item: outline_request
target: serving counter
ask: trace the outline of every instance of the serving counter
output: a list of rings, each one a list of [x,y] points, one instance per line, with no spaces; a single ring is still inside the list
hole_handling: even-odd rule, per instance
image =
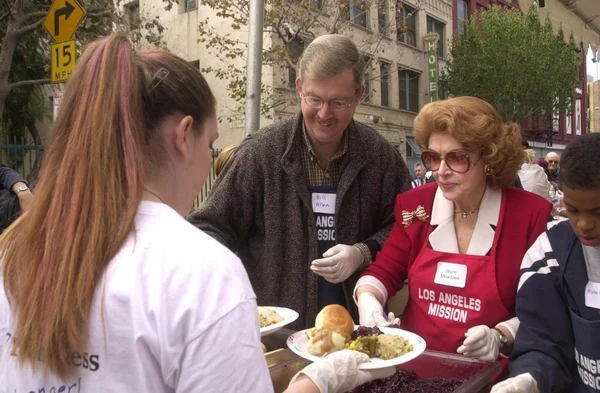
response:
[[[400,369],[414,371],[418,379],[440,378],[453,379],[465,381],[458,387],[451,393],[479,393],[488,391],[493,380],[500,374],[501,368],[499,362],[489,363],[466,358],[462,356],[427,350],[415,359],[399,366]],[[295,332],[285,328],[263,338],[263,342],[267,348],[266,358],[275,392],[280,393],[284,391],[292,377],[311,362],[300,357],[287,348],[286,339]],[[427,393],[437,393],[432,391]]]

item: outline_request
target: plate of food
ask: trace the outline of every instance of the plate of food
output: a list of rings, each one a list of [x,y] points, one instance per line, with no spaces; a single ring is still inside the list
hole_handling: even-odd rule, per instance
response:
[[[296,311],[283,307],[259,306],[258,309],[260,324],[261,337],[271,334],[279,330],[283,327],[296,320],[300,316]]]
[[[370,357],[369,361],[359,365],[359,369],[375,369],[402,364],[418,357],[426,348],[426,340],[415,334],[398,328],[386,327],[370,327],[355,325],[347,310],[343,306],[333,305],[324,308],[317,317],[315,327],[297,332],[288,337],[287,344],[292,351],[303,358],[313,361],[317,361],[328,354],[337,351],[347,349],[355,350],[366,353]]]

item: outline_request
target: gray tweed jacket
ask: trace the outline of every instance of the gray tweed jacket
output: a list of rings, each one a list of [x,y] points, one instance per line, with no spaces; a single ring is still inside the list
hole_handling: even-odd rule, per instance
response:
[[[317,277],[309,268],[311,262],[319,257],[315,218],[312,212],[310,192],[303,172],[300,149],[305,148],[302,133],[303,115],[299,114],[264,128],[246,138],[240,145],[233,159],[229,161],[217,180],[205,205],[187,218],[190,222],[238,254],[246,268],[257,297],[258,304],[288,307],[300,312],[300,319],[289,328],[296,329],[312,327],[318,312],[317,291]],[[387,237],[394,222],[394,205],[396,195],[411,188],[409,172],[398,151],[375,130],[363,124],[352,121],[349,127],[348,152],[342,157],[340,181],[337,188],[335,232],[337,244],[366,243],[374,257]],[[357,271],[344,284],[348,309],[358,323],[358,313],[352,297],[352,291],[361,271]]]

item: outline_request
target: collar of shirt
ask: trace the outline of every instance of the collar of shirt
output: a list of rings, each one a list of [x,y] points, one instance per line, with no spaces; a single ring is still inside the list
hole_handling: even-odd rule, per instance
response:
[[[341,147],[332,158],[331,161],[335,160],[343,156],[347,152],[348,148],[348,129],[347,127],[343,134]],[[307,134],[306,127],[304,121],[302,123],[302,131],[305,145],[310,155],[316,159],[317,158],[315,154]]]
[[[494,229],[498,224],[502,200],[502,190],[494,190],[488,187],[485,191],[479,207],[478,217],[467,253],[473,255],[486,255],[492,247],[495,233]],[[430,234],[429,239],[432,249],[443,252],[458,253],[458,246],[454,224],[454,203],[448,200],[443,196],[443,192],[438,188],[435,195],[432,210],[430,224],[438,227]]]

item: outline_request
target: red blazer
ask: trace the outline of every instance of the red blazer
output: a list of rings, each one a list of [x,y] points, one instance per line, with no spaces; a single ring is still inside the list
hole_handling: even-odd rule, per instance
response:
[[[516,296],[520,274],[520,266],[525,253],[541,233],[545,231],[552,208],[552,204],[540,196],[520,189],[507,188],[502,191],[502,201],[505,213],[502,222],[496,231],[500,231],[495,262],[499,294],[508,310],[514,313]],[[408,191],[397,196],[395,207],[395,224],[381,251],[377,253],[376,260],[361,274],[372,276],[380,280],[386,288],[390,298],[402,288],[412,264],[418,255],[426,239],[428,230],[431,226],[429,220],[424,222],[416,219],[405,229],[402,223],[402,211],[415,211],[419,205],[423,206],[428,214],[431,214],[435,194],[438,188],[437,183],[431,183]]]

